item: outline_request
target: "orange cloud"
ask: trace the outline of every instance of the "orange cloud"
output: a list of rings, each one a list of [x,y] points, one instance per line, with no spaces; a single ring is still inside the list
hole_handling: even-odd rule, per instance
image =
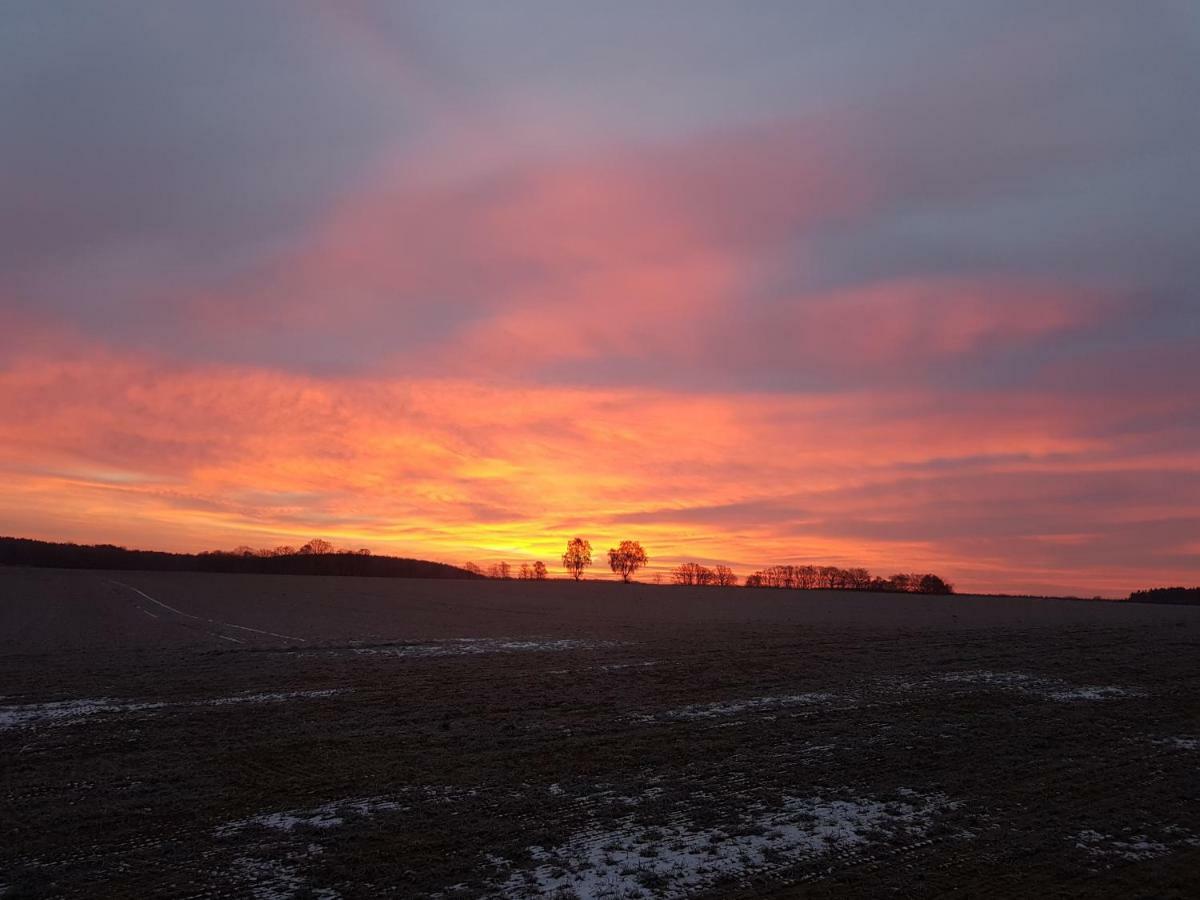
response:
[[[0,466],[8,486],[0,505],[7,530],[44,536],[183,548],[294,541],[320,534],[345,544],[451,560],[540,557],[553,562],[568,536],[583,532],[599,546],[627,537],[644,540],[657,567],[692,558],[731,561],[744,571],[774,561],[808,560],[866,564],[881,571],[909,565],[936,570],[973,588],[1125,589],[1148,580],[1133,564],[1084,559],[1078,516],[1094,516],[1106,526],[1143,517],[1198,515],[1200,461],[1184,453],[1173,460],[1179,477],[1171,492],[1153,486],[1150,456],[1121,457],[1103,433],[1120,415],[1055,397],[996,396],[984,407],[967,395],[877,391],[810,396],[500,385],[460,379],[325,379],[246,368],[186,367],[92,349],[54,362],[37,353],[14,361],[0,375]],[[1041,554],[1068,553],[1075,562],[1055,570],[1051,554],[1029,572],[1022,520]],[[1088,496],[1113,479],[1125,479],[1118,496]],[[1179,562],[1155,570],[1157,578],[1183,575]],[[954,532],[969,518],[971,541]]]

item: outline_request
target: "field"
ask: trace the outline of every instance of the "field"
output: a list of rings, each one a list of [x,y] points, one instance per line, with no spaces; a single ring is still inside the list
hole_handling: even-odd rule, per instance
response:
[[[1195,897],[1200,890],[1200,608],[1059,601],[531,582],[486,582],[0,569],[0,896],[580,898],[950,896]]]

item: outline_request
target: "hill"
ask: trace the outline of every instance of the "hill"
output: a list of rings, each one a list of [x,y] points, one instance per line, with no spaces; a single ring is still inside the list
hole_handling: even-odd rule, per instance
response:
[[[56,543],[13,537],[0,537],[0,565],[81,569],[224,572],[235,573],[366,576],[404,578],[477,578],[481,576],[452,565],[424,560],[353,553],[300,553],[266,556],[220,552],[188,554],[132,549],[111,545],[82,545],[70,543]]]

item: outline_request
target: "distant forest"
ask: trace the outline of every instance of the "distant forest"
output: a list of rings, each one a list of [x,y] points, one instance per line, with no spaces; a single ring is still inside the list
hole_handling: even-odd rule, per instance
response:
[[[487,573],[470,562],[461,567],[426,560],[372,555],[367,549],[339,549],[329,542],[317,538],[299,547],[283,546],[271,549],[257,549],[246,546],[191,554],[131,549],[108,544],[82,545],[0,536],[0,565],[81,569],[216,572],[223,573],[361,576],[373,577],[466,579],[511,578],[546,580],[547,568],[542,562],[522,564],[519,571],[502,562],[494,565]],[[954,590],[952,585],[934,574],[899,574],[883,579],[862,568],[844,569],[830,566],[772,566],[745,577],[745,587],[950,594]],[[673,583],[687,585],[738,585],[738,578],[725,566],[706,567],[695,563],[684,563],[665,576]],[[1163,587],[1131,592],[1126,602],[1186,605],[1200,605],[1200,587]],[[590,543],[576,539],[588,551],[579,570],[591,564]],[[665,579],[659,572],[652,581],[660,585]]]
[[[235,550],[187,554],[128,549],[112,545],[84,545],[46,542],[12,537],[0,537],[0,565],[86,569],[220,572],[235,573],[467,579],[481,577],[462,568],[425,560],[370,555],[366,550],[337,550],[328,542],[315,540],[299,548],[283,547],[272,550],[255,550],[246,546]]]
[[[874,575],[862,567],[847,568],[806,565],[800,566],[776,565],[749,575],[745,580],[746,587],[775,588],[809,590],[813,589],[936,594],[954,594],[953,586],[938,575],[930,573],[898,573],[886,578]]]
[[[1166,588],[1157,588],[1132,592],[1128,598],[1129,602],[1155,603],[1185,605],[1200,605],[1200,587],[1187,588],[1181,587],[1168,587]]]

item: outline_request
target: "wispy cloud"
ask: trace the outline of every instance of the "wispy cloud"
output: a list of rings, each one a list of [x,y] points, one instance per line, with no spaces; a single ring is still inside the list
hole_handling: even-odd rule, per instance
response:
[[[189,548],[325,536],[386,550],[458,560],[534,554],[552,560],[569,534],[644,539],[657,565],[688,557],[750,565],[806,560],[934,569],[967,587],[1114,592],[1157,581],[1195,581],[1196,547],[1183,537],[1200,517],[1197,278],[1200,25],[1184,4],[1010,3],[986,9],[940,0],[895,4],[610,4],[603,13],[532,0],[499,10],[428,4],[213,3],[187,10],[123,1],[91,15],[32,3],[0,37],[0,197],[0,513],[11,532]]]

